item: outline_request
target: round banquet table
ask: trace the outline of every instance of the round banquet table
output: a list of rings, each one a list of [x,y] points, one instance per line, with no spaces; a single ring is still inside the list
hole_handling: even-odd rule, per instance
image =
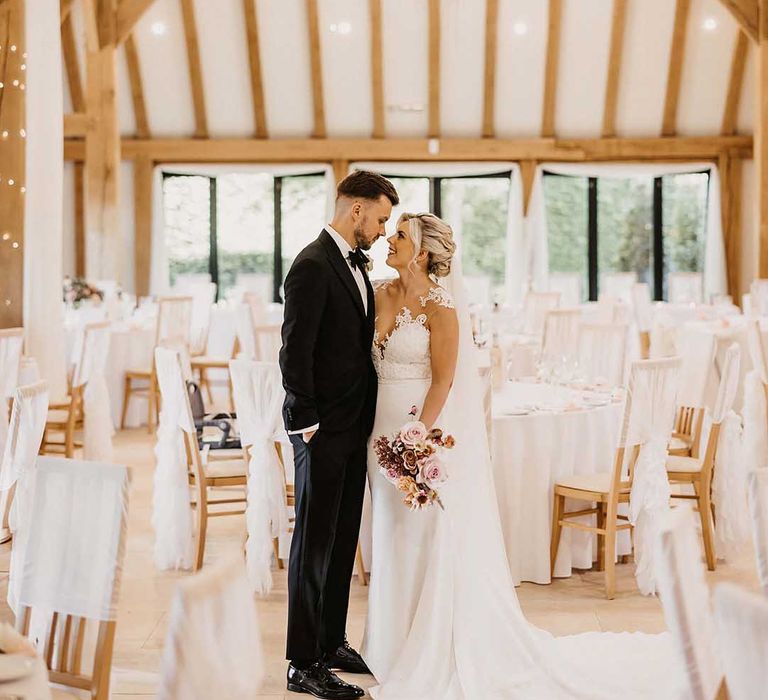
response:
[[[550,542],[553,489],[556,479],[575,474],[609,472],[612,466],[621,418],[622,403],[610,400],[610,395],[579,391],[565,387],[538,383],[508,382],[493,397],[493,425],[491,447],[494,479],[507,558],[515,585],[523,581],[545,584],[550,583]],[[565,528],[563,532],[554,573],[555,577],[570,577],[572,568],[590,569],[595,559],[595,543],[592,534]],[[630,553],[628,533],[620,533],[618,554]],[[566,510],[577,510],[577,502],[566,502]]]

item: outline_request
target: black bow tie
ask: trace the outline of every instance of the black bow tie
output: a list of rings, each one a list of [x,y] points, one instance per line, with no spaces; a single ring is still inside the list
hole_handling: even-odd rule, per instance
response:
[[[358,248],[348,253],[348,258],[350,262],[353,267],[357,267],[361,272],[365,272],[367,265],[369,261],[368,257]]]

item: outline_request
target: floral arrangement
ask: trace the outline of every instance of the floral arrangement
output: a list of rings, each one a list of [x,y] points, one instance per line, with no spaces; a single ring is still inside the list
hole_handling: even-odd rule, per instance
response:
[[[100,290],[86,282],[83,278],[77,277],[73,278],[65,276],[63,284],[63,300],[74,305],[78,305],[81,301],[96,299],[103,300],[104,293]]]
[[[420,510],[435,504],[444,508],[436,487],[448,480],[445,466],[440,456],[443,449],[453,449],[456,440],[450,435],[444,435],[442,430],[436,427],[428,431],[421,421],[411,420],[390,438],[383,434],[374,440],[374,447],[378,460],[379,469],[386,479],[404,494],[404,503],[412,510]],[[409,414],[411,418],[415,418],[417,407],[413,406]]]

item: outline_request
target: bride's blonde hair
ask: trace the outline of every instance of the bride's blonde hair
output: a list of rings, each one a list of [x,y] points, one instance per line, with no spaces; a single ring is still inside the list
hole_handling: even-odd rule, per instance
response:
[[[397,222],[398,228],[401,223],[408,222],[408,230],[414,244],[415,252],[414,257],[409,265],[409,269],[418,255],[422,250],[427,252],[427,273],[436,277],[446,277],[450,272],[452,259],[456,249],[451,227],[438,217],[430,213],[402,213]]]

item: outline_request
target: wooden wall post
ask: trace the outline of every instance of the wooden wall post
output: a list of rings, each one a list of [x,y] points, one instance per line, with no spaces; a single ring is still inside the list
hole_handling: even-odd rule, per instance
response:
[[[740,298],[741,278],[740,274],[741,258],[742,222],[741,207],[742,171],[742,160],[724,151],[719,158],[719,168],[721,199],[721,213],[728,285],[728,293],[733,297],[735,304],[740,304]]]
[[[153,200],[153,171],[154,163],[149,156],[144,155],[134,160],[134,224],[135,228],[134,237],[134,277],[135,295],[140,296],[149,295],[150,289]]]
[[[758,275],[763,278],[768,277],[768,140],[766,131],[768,127],[768,0],[759,0],[758,42],[757,49],[757,93],[754,135],[754,157],[756,169],[757,187],[756,196],[759,209],[759,262]]]

